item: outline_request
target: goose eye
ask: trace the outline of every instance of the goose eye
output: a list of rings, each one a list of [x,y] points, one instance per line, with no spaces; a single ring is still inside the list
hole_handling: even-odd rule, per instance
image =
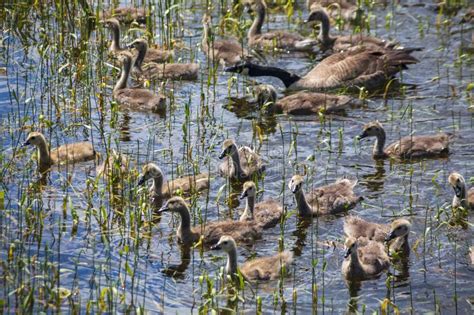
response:
[[[227,243],[227,241],[224,241],[223,244],[226,245]]]
[[[31,137],[31,140],[34,140],[35,138],[35,136]]]

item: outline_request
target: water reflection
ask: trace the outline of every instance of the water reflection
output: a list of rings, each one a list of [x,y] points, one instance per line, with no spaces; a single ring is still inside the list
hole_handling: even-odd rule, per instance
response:
[[[177,264],[170,265],[162,270],[162,273],[170,277],[172,277],[176,279],[184,279],[185,277],[185,272],[187,269],[191,261],[191,257],[192,245],[181,244],[179,246],[181,257],[180,255],[181,263]]]
[[[361,180],[360,184],[366,187],[369,191],[373,193],[369,198],[374,198],[382,194],[384,190],[384,185],[386,170],[385,172],[384,160],[375,160],[374,171],[373,173],[366,174],[362,176],[363,180]]]

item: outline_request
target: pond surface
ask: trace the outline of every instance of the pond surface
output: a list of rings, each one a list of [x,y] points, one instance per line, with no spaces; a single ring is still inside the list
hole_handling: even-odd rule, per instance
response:
[[[468,255],[471,244],[473,215],[469,214],[467,227],[449,226],[453,193],[447,182],[448,173],[458,170],[467,179],[474,177],[472,93],[466,89],[474,80],[472,57],[461,52],[460,43],[471,35],[459,25],[460,14],[449,18],[436,13],[431,5],[419,6],[413,0],[406,6],[376,7],[370,10],[372,35],[400,41],[404,46],[425,48],[413,54],[421,61],[402,73],[402,81],[416,86],[395,97],[371,97],[363,108],[350,110],[344,116],[308,117],[277,116],[262,123],[254,112],[239,119],[236,114],[225,109],[230,97],[248,97],[254,84],[247,78],[224,73],[221,68],[211,75],[204,55],[199,47],[205,3],[185,1],[169,11],[173,28],[164,29],[160,24],[170,25],[160,12],[155,32],[157,43],[171,37],[184,48],[176,53],[180,62],[198,61],[201,70],[198,82],[171,82],[163,87],[171,100],[166,115],[118,111],[112,101],[112,89],[119,72],[105,53],[110,33],[101,27],[87,35],[83,30],[84,19],[70,14],[80,7],[29,7],[20,3],[3,12],[0,71],[0,105],[2,141],[0,188],[5,195],[1,213],[0,252],[3,269],[0,304],[7,313],[24,307],[39,310],[56,310],[133,311],[140,306],[149,312],[185,313],[214,308],[235,308],[240,312],[254,312],[261,298],[263,312],[328,313],[361,312],[379,310],[381,301],[387,298],[403,313],[473,313],[474,271]],[[118,201],[103,181],[95,179],[95,162],[64,166],[50,174],[47,186],[38,187],[32,148],[20,148],[30,129],[41,130],[50,140],[53,147],[69,142],[89,140],[102,155],[112,148],[129,156],[136,175],[147,161],[156,161],[169,179],[198,170],[212,173],[211,187],[207,193],[191,198],[194,223],[200,216],[210,221],[237,216],[244,204],[237,199],[240,189],[217,175],[218,158],[224,138],[234,138],[238,144],[254,146],[267,162],[266,173],[258,185],[264,192],[259,198],[278,198],[290,213],[297,206],[287,184],[293,174],[306,172],[308,189],[330,183],[342,176],[358,179],[357,193],[366,199],[350,212],[371,221],[386,223],[399,216],[405,216],[413,222],[410,237],[411,253],[408,261],[394,265],[378,279],[348,288],[341,274],[343,255],[343,216],[317,218],[309,222],[301,222],[292,214],[283,226],[264,231],[264,237],[251,247],[239,249],[240,263],[250,257],[269,255],[277,251],[280,243],[295,254],[295,260],[287,279],[245,287],[240,302],[229,299],[220,291],[219,272],[225,261],[224,253],[182,249],[176,242],[177,217],[166,214],[159,220],[152,220],[145,189],[136,187],[135,177],[124,185]],[[371,156],[373,140],[355,142],[363,124],[378,119],[386,129],[388,141],[407,135],[444,131],[457,134],[448,158],[404,164],[374,161]],[[268,57],[267,62],[300,74],[306,73],[315,63],[312,59],[287,55]],[[281,29],[289,27],[286,14],[273,11],[265,29]],[[258,78],[257,82],[274,84],[282,94],[284,86],[277,80]],[[308,14],[300,2],[294,17],[299,22]],[[123,35],[123,43],[129,42],[142,32],[137,29]],[[308,29],[293,23],[290,28],[308,33]],[[209,280],[218,292],[208,293]],[[219,20],[217,7],[214,11],[214,23]],[[249,21],[249,14],[243,14],[241,21]],[[173,274],[170,265],[179,271]]]

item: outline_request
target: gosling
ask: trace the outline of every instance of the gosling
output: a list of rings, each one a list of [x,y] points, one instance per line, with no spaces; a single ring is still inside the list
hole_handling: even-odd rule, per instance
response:
[[[219,157],[219,159],[223,160],[219,167],[219,172],[222,176],[237,180],[247,180],[256,175],[260,175],[265,169],[265,165],[259,155],[250,148],[245,146],[238,148],[234,140],[228,139],[223,142],[223,149]]]
[[[449,184],[453,187],[455,194],[453,198],[452,205],[453,208],[457,208],[461,207],[465,209],[474,209],[474,186],[467,191],[466,183],[464,177],[460,174],[456,172],[452,172],[448,178]]]
[[[353,189],[357,184],[357,180],[339,179],[334,183],[314,189],[306,196],[303,188],[304,178],[299,175],[294,175],[289,182],[289,188],[295,196],[299,215],[303,217],[307,217],[323,215],[337,214],[355,208],[353,207],[364,198],[355,196]]]
[[[181,177],[171,181],[164,182],[164,175],[159,166],[154,163],[149,163],[142,167],[142,173],[138,180],[138,185],[141,186],[145,184],[148,180],[152,179],[153,182],[149,189],[152,205],[156,208],[160,208],[165,198],[166,200],[173,195],[189,195],[196,192],[200,192],[209,188],[209,173],[202,173],[194,175]]]
[[[61,164],[65,164],[67,163],[72,164],[85,161],[94,160],[96,156],[96,152],[90,142],[81,142],[66,144],[56,148],[50,151],[46,139],[42,133],[38,132],[31,132],[22,146],[33,145],[38,149],[38,170],[40,173],[44,173],[50,170],[51,166]]]
[[[278,279],[286,271],[286,267],[292,263],[293,259],[293,254],[287,250],[271,256],[256,258],[249,261],[238,267],[237,258],[237,246],[235,241],[232,236],[224,235],[219,240],[211,249],[216,250],[224,250],[227,254],[227,261],[225,269],[226,274],[235,278],[239,271],[246,280],[251,281],[265,281]]]
[[[258,203],[255,203],[256,193],[256,184],[252,181],[246,181],[243,186],[243,190],[240,196],[240,200],[246,198],[246,206],[244,211],[240,217],[240,221],[255,221],[258,225],[264,229],[272,228],[278,224],[281,220],[283,213],[283,208],[280,202],[274,199],[268,199]]]
[[[251,244],[257,239],[261,238],[261,228],[260,228],[251,222],[245,222],[229,220],[214,222],[209,222],[206,224],[201,226],[191,227],[191,218],[189,208],[183,198],[179,197],[171,197],[166,203],[157,213],[170,212],[178,213],[181,217],[181,222],[178,228],[177,233],[178,241],[184,244],[192,244],[201,241],[204,246],[208,247],[218,242],[223,235],[229,235],[234,238],[237,242],[244,244]]]
[[[453,137],[453,135],[448,133],[440,133],[433,135],[409,136],[404,137],[397,141],[391,144],[385,148],[386,133],[381,123],[377,121],[368,123],[364,126],[362,134],[358,136],[358,139],[363,139],[369,137],[376,137],[372,155],[374,159],[378,159],[393,158],[401,160],[406,159],[411,159],[430,158],[446,156],[449,152],[449,145],[450,141]]]
[[[346,251],[344,257],[345,259],[342,265],[342,274],[347,280],[354,281],[362,281],[377,278],[381,273],[389,268],[390,262],[388,255],[386,253],[382,244],[377,242],[365,239],[357,239],[350,237],[345,242]]]

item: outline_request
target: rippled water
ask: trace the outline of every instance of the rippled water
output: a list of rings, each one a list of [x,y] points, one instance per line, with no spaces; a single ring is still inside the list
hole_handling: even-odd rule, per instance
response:
[[[2,189],[5,193],[5,210],[0,216],[2,223],[1,258],[6,264],[12,243],[23,249],[14,253],[27,259],[30,273],[22,272],[23,277],[37,276],[31,280],[38,287],[47,282],[73,291],[72,300],[85,310],[88,301],[97,301],[106,286],[117,290],[112,302],[119,310],[141,306],[152,312],[196,312],[205,302],[206,283],[200,284],[200,276],[207,273],[215,280],[225,256],[218,252],[181,251],[174,236],[178,222],[169,215],[152,224],[151,232],[136,231],[128,225],[133,216],[139,216],[144,191],[127,185],[123,198],[133,203],[124,207],[110,205],[107,194],[94,193],[94,200],[87,200],[87,180],[93,181],[95,163],[83,163],[51,173],[50,184],[39,193],[33,192],[32,149],[19,150],[29,128],[40,129],[51,139],[52,146],[87,139],[104,155],[107,142],[113,148],[129,155],[138,170],[146,161],[156,161],[169,178],[191,173],[194,166],[214,174],[209,192],[194,200],[193,213],[200,211],[211,221],[227,217],[237,217],[239,206],[234,190],[216,173],[221,142],[229,136],[242,145],[254,145],[268,163],[262,186],[265,191],[262,198],[278,198],[290,212],[296,207],[293,197],[286,187],[292,175],[305,169],[308,175],[308,188],[329,183],[342,176],[357,178],[360,182],[355,191],[366,199],[350,212],[376,222],[390,222],[393,216],[408,216],[413,224],[410,240],[412,250],[408,263],[392,266],[390,282],[385,273],[380,279],[363,282],[360,288],[348,288],[341,275],[343,230],[343,217],[325,217],[304,223],[291,216],[283,227],[268,230],[252,248],[239,248],[240,262],[253,255],[261,256],[278,251],[279,240],[297,256],[279,296],[278,281],[244,290],[245,302],[237,305],[239,311],[255,310],[255,294],[262,298],[264,312],[281,311],[281,296],[287,301],[286,310],[304,313],[314,310],[336,313],[379,309],[381,300],[387,297],[404,313],[415,312],[472,313],[474,269],[467,259],[472,237],[472,226],[463,229],[442,224],[450,210],[452,191],[446,183],[450,171],[460,171],[467,178],[473,177],[473,117],[466,88],[473,80],[472,58],[459,55],[460,38],[470,38],[466,32],[459,32],[459,16],[447,20],[452,24],[436,25],[443,17],[436,14],[430,6],[391,6],[373,9],[372,35],[398,40],[406,46],[425,47],[414,55],[421,61],[403,72],[403,81],[418,85],[404,95],[387,99],[371,97],[364,108],[351,110],[343,117],[328,117],[321,123],[317,117],[297,117],[277,116],[265,126],[259,126],[264,140],[260,146],[255,129],[258,122],[250,117],[239,118],[224,108],[230,97],[244,97],[249,84],[246,78],[238,77],[236,82],[219,68],[215,80],[208,80],[207,61],[199,48],[203,5],[194,2],[186,4],[179,14],[185,27],[180,40],[191,49],[178,52],[183,61],[195,60],[201,64],[200,81],[168,84],[165,91],[174,92],[174,102],[165,117],[146,113],[120,113],[116,116],[111,110],[111,88],[118,73],[108,61],[102,47],[109,36],[104,29],[93,31],[85,49],[85,68],[73,63],[70,48],[58,53],[51,47],[52,58],[41,58],[45,44],[78,43],[69,37],[82,36],[80,29],[70,25],[59,26],[54,16],[49,19],[40,18],[37,9],[30,11],[29,27],[10,23],[12,16],[8,14],[3,26],[0,66],[8,71],[0,74],[0,113],[2,117]],[[389,141],[411,133],[421,134],[442,130],[458,134],[449,158],[408,164],[375,163],[371,156],[372,141],[354,142],[363,124],[376,119],[384,123]],[[286,56],[268,58],[267,62],[303,75],[314,63],[309,59]],[[7,311],[19,307],[9,294],[26,280],[6,281],[0,298],[8,301]],[[286,28],[287,20],[283,13],[273,13],[268,29]],[[40,217],[43,221],[40,239],[25,227]],[[216,300],[220,307],[237,307],[222,296]],[[163,270],[175,264],[181,273],[172,277]],[[274,83],[283,92],[282,83],[268,78],[258,78],[258,82]],[[59,34],[62,29],[75,31],[62,39]],[[42,308],[42,295],[36,292],[37,308]],[[318,286],[316,296],[312,294],[312,285]],[[124,43],[137,36],[132,34],[125,38]],[[385,27],[390,14],[392,18],[390,27]],[[55,267],[40,267],[46,261]],[[47,272],[38,275],[34,267]],[[120,212],[127,213],[123,222]]]

